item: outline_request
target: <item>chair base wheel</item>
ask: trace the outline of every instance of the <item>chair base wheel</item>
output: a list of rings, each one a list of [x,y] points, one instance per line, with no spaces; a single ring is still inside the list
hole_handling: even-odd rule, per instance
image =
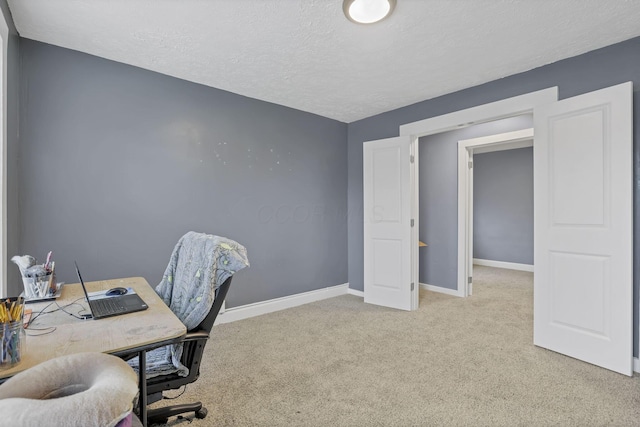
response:
[[[147,414],[148,424],[166,424],[169,417],[177,416],[182,419],[184,414],[194,413],[196,419],[202,419],[206,417],[208,413],[207,409],[203,407],[201,402],[194,402],[196,403],[174,405],[163,407],[150,409]]]

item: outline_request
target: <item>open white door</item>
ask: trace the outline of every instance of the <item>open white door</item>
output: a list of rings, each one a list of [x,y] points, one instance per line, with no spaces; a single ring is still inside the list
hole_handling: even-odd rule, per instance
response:
[[[364,241],[364,302],[405,310],[417,310],[417,297],[418,287],[412,279],[412,210],[410,137],[404,136],[381,140],[365,142],[363,147]],[[414,248],[417,252],[417,241]]]
[[[632,375],[633,314],[632,309],[632,238],[633,234],[632,211],[632,82],[619,85],[535,108],[534,176],[535,234],[534,300],[534,344],[626,375]]]

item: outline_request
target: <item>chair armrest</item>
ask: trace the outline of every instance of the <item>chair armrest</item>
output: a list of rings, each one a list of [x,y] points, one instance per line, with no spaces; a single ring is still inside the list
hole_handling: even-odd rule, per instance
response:
[[[209,337],[209,333],[205,331],[195,331],[191,332],[187,332],[185,336],[182,341],[184,342],[202,340],[207,340]]]
[[[191,332],[187,332],[186,336],[180,342],[189,342],[201,340],[207,340],[209,337],[209,333],[205,331],[195,331]],[[134,358],[138,356],[138,352],[136,350],[135,352],[126,354],[119,354],[118,357],[126,361]]]

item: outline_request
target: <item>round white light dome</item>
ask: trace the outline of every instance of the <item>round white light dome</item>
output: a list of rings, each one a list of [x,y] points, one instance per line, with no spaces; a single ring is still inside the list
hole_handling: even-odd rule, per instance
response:
[[[368,24],[377,22],[388,16],[392,11],[395,6],[396,0],[345,0],[343,4],[343,9],[347,18],[357,23]]]

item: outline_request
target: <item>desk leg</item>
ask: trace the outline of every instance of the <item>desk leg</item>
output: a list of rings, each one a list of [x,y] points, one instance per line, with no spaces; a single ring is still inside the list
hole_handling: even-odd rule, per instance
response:
[[[139,391],[140,395],[139,400],[139,412],[140,420],[143,426],[147,427],[147,396],[146,373],[146,351],[138,351],[139,365]]]

